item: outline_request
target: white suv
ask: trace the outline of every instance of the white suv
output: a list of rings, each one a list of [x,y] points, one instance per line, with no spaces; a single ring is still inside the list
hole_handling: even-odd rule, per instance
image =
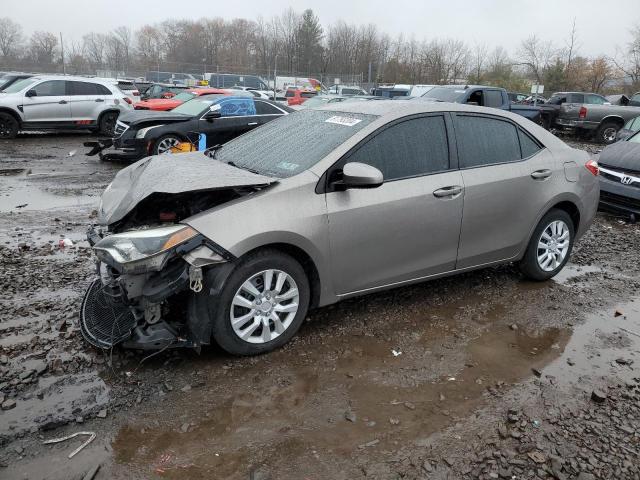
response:
[[[0,93],[0,138],[14,138],[19,131],[34,130],[69,129],[88,129],[104,135],[112,135],[120,112],[133,110],[126,95],[116,86],[107,82],[83,77],[55,76],[37,76],[17,81]]]

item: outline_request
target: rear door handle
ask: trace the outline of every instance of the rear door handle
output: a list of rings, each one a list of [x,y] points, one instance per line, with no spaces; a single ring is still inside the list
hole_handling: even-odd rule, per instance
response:
[[[247,124],[249,126],[253,126],[258,125],[258,122],[251,122]]]
[[[62,104],[63,104],[63,105],[68,103],[66,100],[62,100],[57,103]]]
[[[101,98],[97,99],[96,98],[95,102],[104,102],[104,99],[99,99]]]
[[[542,180],[547,178],[551,176],[552,172],[551,170],[547,169],[541,169],[543,170],[538,170],[531,173],[531,177],[534,179],[538,180]]]
[[[452,197],[458,195],[462,192],[463,188],[460,186],[455,185],[441,188],[434,191],[433,194],[435,197],[440,198]]]

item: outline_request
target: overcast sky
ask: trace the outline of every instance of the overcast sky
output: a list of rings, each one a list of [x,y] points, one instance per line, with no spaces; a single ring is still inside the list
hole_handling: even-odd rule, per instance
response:
[[[575,16],[577,25],[581,53],[585,55],[614,54],[616,47],[625,45],[629,40],[629,29],[640,22],[639,0],[458,0],[451,1],[435,0],[329,0],[311,1],[259,0],[226,1],[221,0],[184,2],[170,0],[0,0],[0,17],[7,16],[21,24],[28,35],[37,30],[62,31],[65,40],[78,39],[88,32],[104,32],[121,25],[137,28],[144,24],[159,22],[169,17],[193,19],[218,16],[228,19],[238,17],[254,19],[261,15],[266,18],[277,15],[290,6],[300,12],[306,8],[313,8],[324,26],[340,20],[352,23],[374,23],[382,30],[395,36],[400,33],[420,39],[438,37],[451,37],[465,40],[470,44],[481,42],[492,46],[501,45],[511,52],[515,51],[520,41],[532,33],[561,45],[567,36]]]

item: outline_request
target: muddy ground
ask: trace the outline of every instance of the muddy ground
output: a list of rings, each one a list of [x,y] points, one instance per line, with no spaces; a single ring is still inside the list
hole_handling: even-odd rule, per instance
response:
[[[494,479],[640,479],[640,261],[640,227],[602,214],[575,249],[569,265],[555,280],[542,283],[526,282],[513,266],[494,268],[360,298],[311,312],[299,335],[281,351],[254,358],[232,358],[213,346],[201,352],[171,351],[152,356],[122,351],[98,352],[84,344],[75,323],[83,292],[94,272],[84,235],[103,190],[119,167],[83,155],[85,134],[26,135],[0,146],[0,479],[80,479],[97,466],[101,468],[95,478],[284,479]],[[43,445],[43,441],[85,431],[95,432],[97,439],[70,460],[68,456],[86,436],[53,445]],[[579,145],[595,153],[597,145]]]

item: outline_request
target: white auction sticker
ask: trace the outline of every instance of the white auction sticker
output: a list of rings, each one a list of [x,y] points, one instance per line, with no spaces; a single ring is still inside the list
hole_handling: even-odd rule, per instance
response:
[[[338,116],[333,116],[324,121],[327,123],[331,123],[348,126],[353,126],[361,122],[363,120],[350,117]]]

